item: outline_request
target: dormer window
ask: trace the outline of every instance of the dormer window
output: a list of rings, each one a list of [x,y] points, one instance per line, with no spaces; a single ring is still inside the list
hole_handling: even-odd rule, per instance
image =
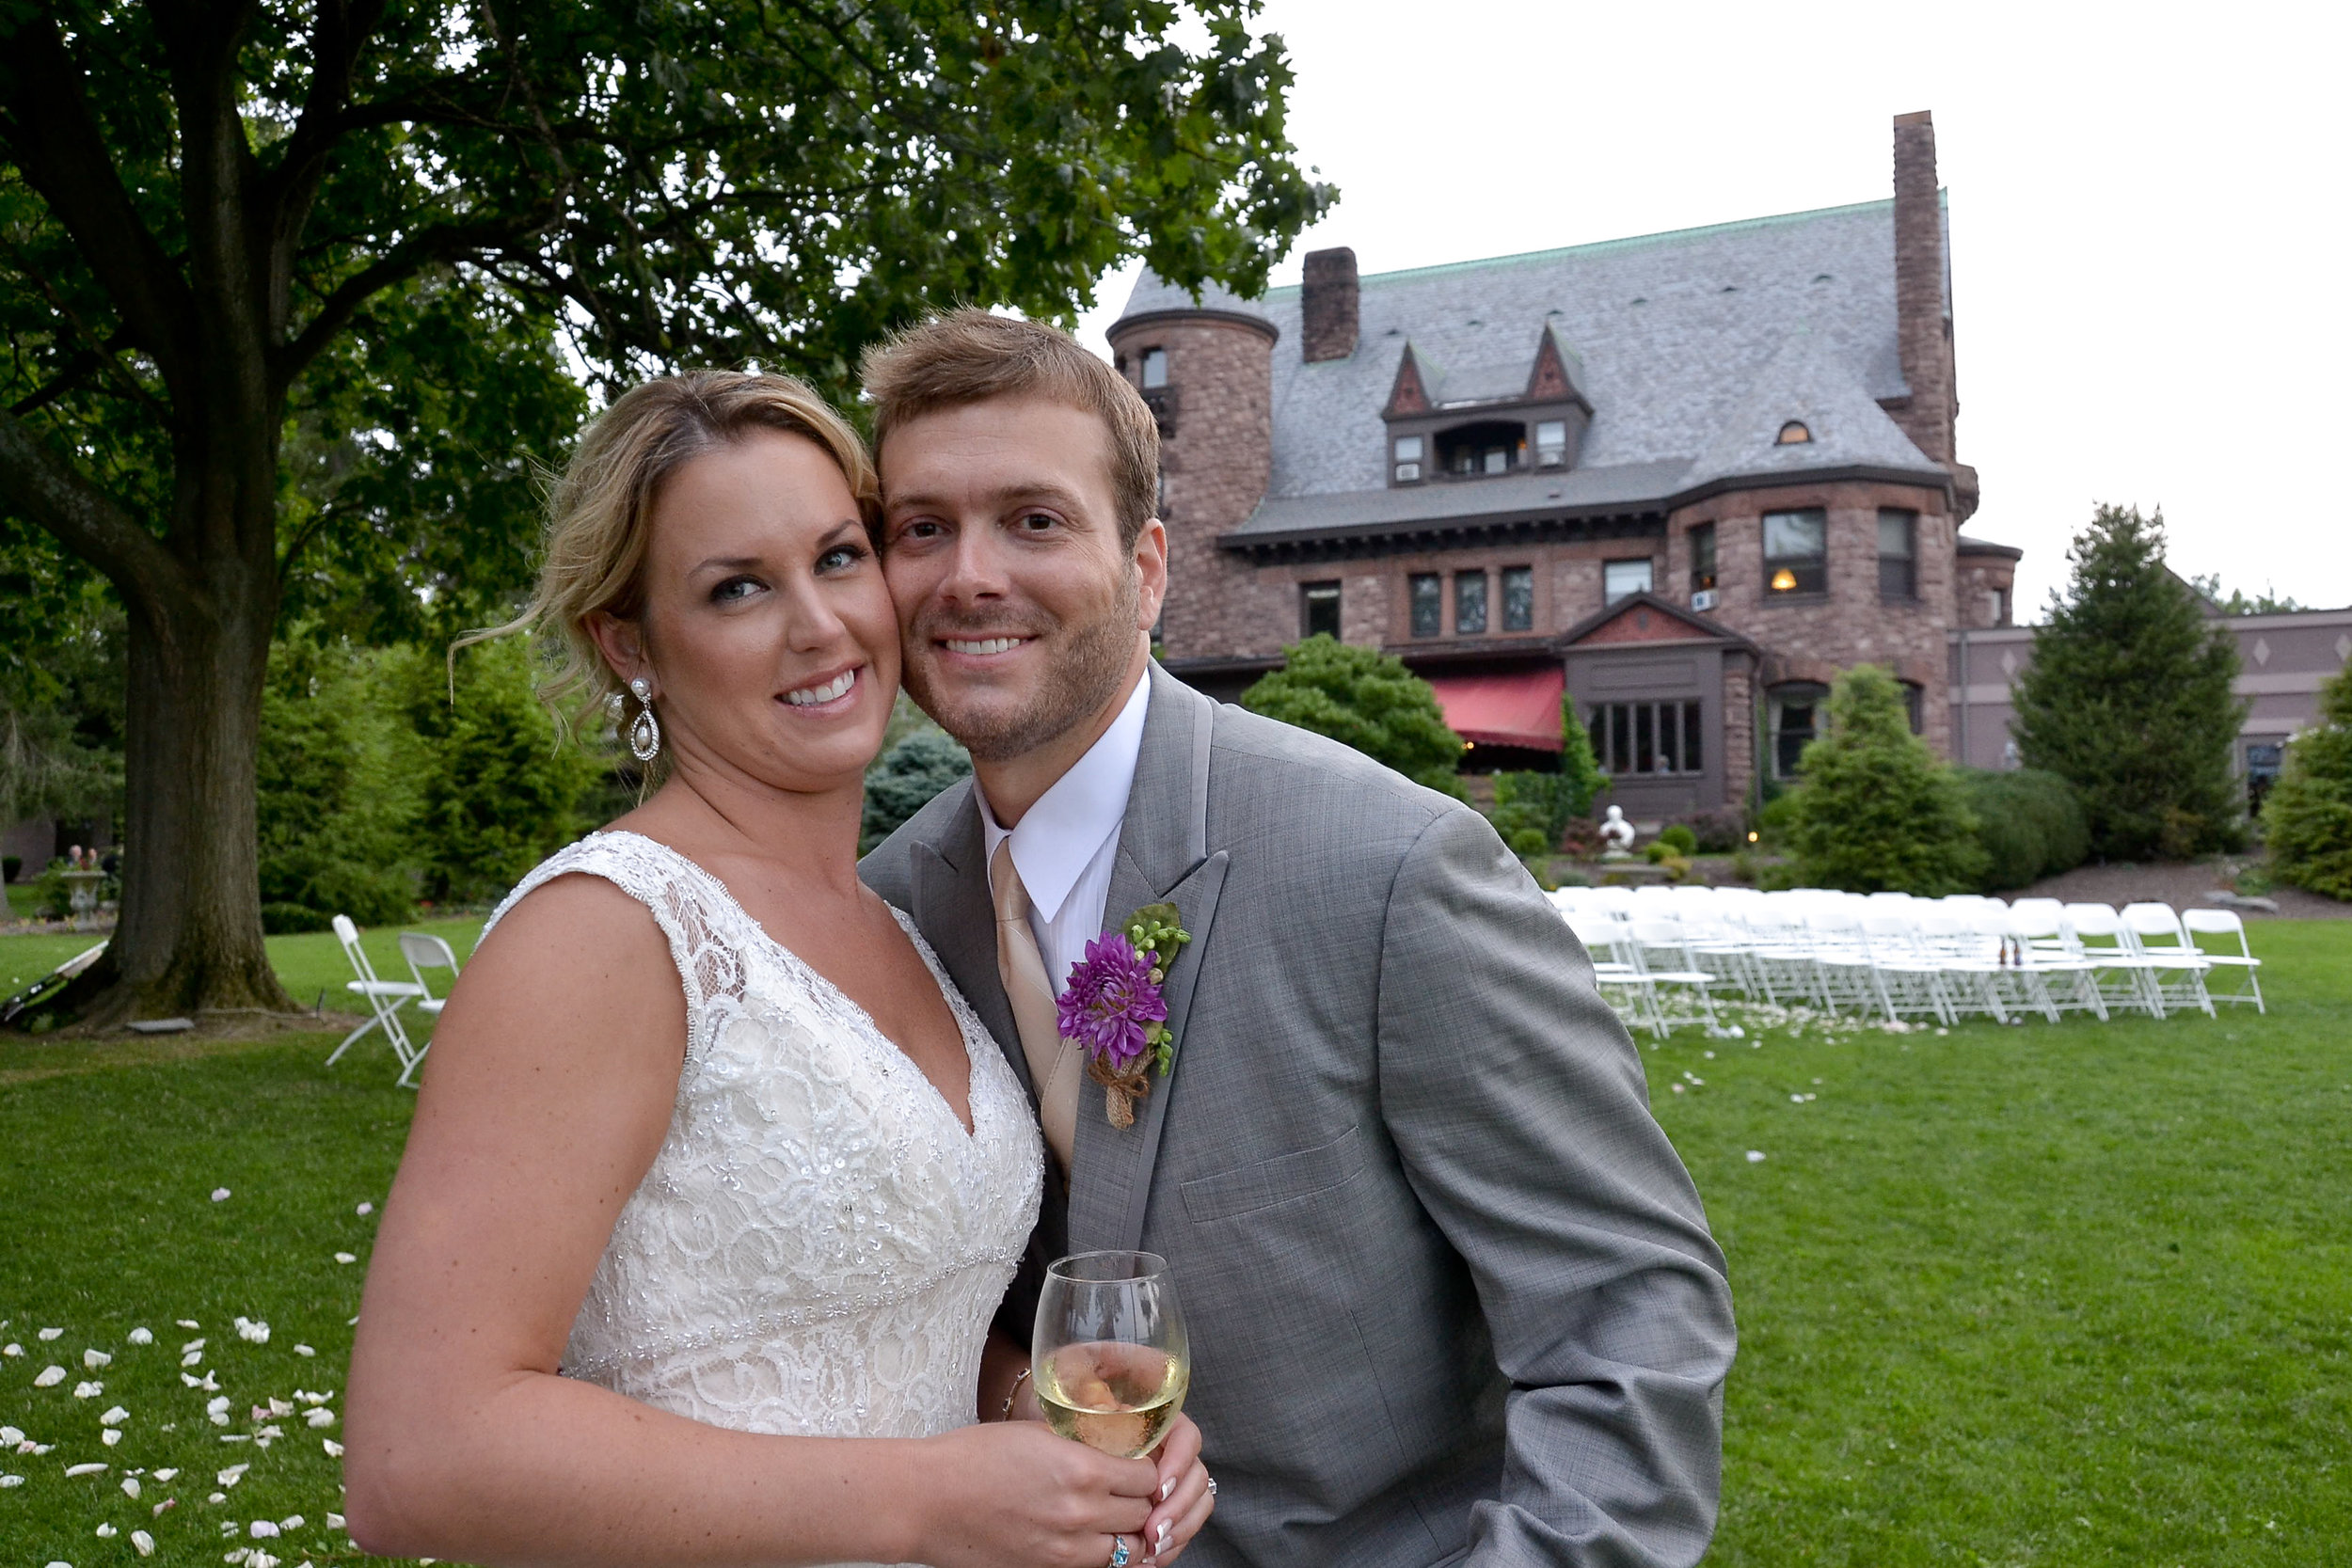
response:
[[[1783,424],[1777,435],[1776,445],[1808,444],[1813,441],[1813,436],[1807,425],[1800,420],[1789,420]]]
[[[1399,483],[1418,482],[1422,476],[1422,466],[1424,451],[1424,439],[1420,435],[1397,437],[1393,443],[1393,477]]]
[[[1518,423],[1488,420],[1442,432],[1437,437],[1438,461],[1445,471],[1456,477],[1507,474],[1523,465],[1526,450],[1525,427]]]
[[[1567,425],[1565,420],[1539,420],[1534,426],[1536,461],[1539,467],[1556,467],[1564,465],[1566,457]]]
[[[1143,350],[1140,356],[1140,387],[1147,390],[1165,388],[1168,383],[1168,354],[1162,347],[1151,347]]]

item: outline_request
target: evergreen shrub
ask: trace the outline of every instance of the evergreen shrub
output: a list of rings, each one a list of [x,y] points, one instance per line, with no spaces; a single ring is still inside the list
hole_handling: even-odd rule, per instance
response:
[[[1285,667],[1263,676],[1242,694],[1241,705],[1249,711],[1339,740],[1417,783],[1459,800],[1466,797],[1457,774],[1464,743],[1447,725],[1433,689],[1391,656],[1319,634],[1285,649]]]
[[[1982,875],[1985,855],[1977,843],[1978,822],[1965,801],[1960,781],[1909,727],[1907,703],[1892,673],[1876,666],[1860,665],[1837,677],[1828,702],[1828,732],[1806,747],[1800,760],[1802,783],[1787,796],[1794,873],[1803,883],[1858,892],[1901,891],[1928,896],[1972,890]]]
[[[940,793],[973,770],[968,752],[941,729],[932,727],[914,730],[885,750],[869,768],[866,777],[860,853],[867,853]]]
[[[1958,773],[1979,824],[1979,843],[1987,857],[1981,891],[1991,893],[2016,889],[2081,865],[2090,853],[2090,832],[2082,804],[2065,780],[2053,772],[2030,768],[2007,771],[1962,769]]]
[[[1660,834],[1658,842],[1666,846],[1673,852],[1686,858],[1697,852],[1700,847],[1697,835],[1691,826],[1680,824],[1667,826]]]
[[[2352,901],[2352,664],[2324,685],[2319,696],[2319,724],[2290,740],[2280,775],[2265,800],[2263,816],[2272,869],[2277,879],[2327,897]]]

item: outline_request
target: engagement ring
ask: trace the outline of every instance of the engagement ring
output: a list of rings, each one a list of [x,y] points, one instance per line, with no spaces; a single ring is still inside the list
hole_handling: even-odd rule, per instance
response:
[[[1214,1476],[1208,1478],[1207,1486],[1209,1494],[1213,1498],[1217,1495],[1218,1485]]]
[[[1129,1548],[1122,1536],[1114,1536],[1114,1550],[1108,1560],[1107,1568],[1125,1568],[1130,1560]]]

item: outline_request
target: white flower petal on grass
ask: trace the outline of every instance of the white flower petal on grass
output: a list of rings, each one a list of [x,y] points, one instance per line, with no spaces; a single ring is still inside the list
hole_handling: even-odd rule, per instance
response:
[[[303,1527],[305,1520],[301,1514],[294,1514],[281,1519],[278,1523],[281,1530],[289,1531],[297,1529]]]
[[[293,1402],[274,1397],[268,1400],[266,1414],[271,1417],[281,1418],[294,1413],[295,1407]]]
[[[322,1439],[322,1448],[329,1458],[342,1458],[344,1452],[344,1449],[342,1445],[333,1439]]]
[[[370,1201],[362,1201],[357,1207],[356,1212],[362,1217],[373,1212],[374,1205]]]
[[[205,1348],[207,1341],[204,1338],[199,1337],[183,1343],[182,1349],[183,1354],[199,1352]]]
[[[122,1480],[121,1488],[126,1496],[134,1499],[138,1498],[141,1493],[141,1484],[135,1476],[127,1476]]]
[[[86,1369],[95,1370],[110,1365],[113,1358],[111,1354],[92,1348],[85,1350],[83,1358]]]
[[[159,1481],[167,1482],[176,1478],[179,1471],[175,1468],[168,1467],[156,1469],[152,1473],[154,1479]]]
[[[270,1335],[270,1325],[264,1321],[252,1321],[239,1315],[234,1321],[239,1337],[251,1343],[267,1344]]]
[[[151,1513],[152,1516],[159,1517],[165,1513],[178,1506],[176,1498],[167,1498],[153,1506]]]
[[[220,1187],[213,1190],[211,1194],[211,1200],[215,1203],[223,1202],[231,1196],[231,1190],[226,1187]]]
[[[227,1500],[226,1494],[222,1492],[216,1492],[208,1496],[207,1502],[215,1505],[223,1503]],[[228,1527],[233,1529],[233,1524]]]
[[[151,1330],[143,1326],[139,1326],[133,1329],[126,1338],[130,1344],[141,1346],[149,1345],[154,1343],[154,1338]]]
[[[44,1327],[38,1331],[38,1338],[44,1342],[53,1341],[62,1337],[64,1330],[60,1327]]]
[[[199,1351],[192,1351],[183,1354],[181,1358],[181,1367],[186,1368],[199,1365],[203,1358],[202,1353]]]
[[[21,1357],[25,1354],[21,1343],[11,1341],[4,1346],[0,1346],[0,1356],[14,1357]]]
[[[99,1417],[103,1426],[118,1426],[127,1419],[129,1413],[124,1407],[119,1404],[112,1406]]]
[[[337,1513],[330,1512],[326,1516],[326,1527],[330,1529],[342,1529],[345,1525],[344,1516]]]
[[[222,1434],[217,1440],[224,1444],[241,1444],[254,1441],[253,1437],[249,1434],[237,1433]]]
[[[1752,1149],[1746,1152],[1746,1158],[1749,1163],[1759,1163],[1764,1161],[1767,1157],[1763,1151]]]
[[[64,1472],[67,1477],[72,1478],[103,1472],[109,1468],[108,1465],[102,1463],[83,1463],[67,1466]]]
[[[13,1426],[0,1426],[0,1445],[13,1445],[24,1441],[24,1433],[19,1429]]]
[[[246,1568],[278,1568],[280,1560],[267,1552],[256,1549],[246,1560]]]
[[[1673,1083],[1669,1085],[1672,1092],[1677,1093],[1682,1093],[1686,1092],[1685,1086],[1681,1082]]]
[[[48,1387],[56,1386],[64,1381],[67,1375],[65,1368],[58,1365],[53,1365],[46,1368],[34,1378],[34,1387]]]
[[[0,1474],[0,1489],[12,1488],[23,1485],[24,1478],[21,1475],[12,1474]]]
[[[347,1265],[357,1262],[357,1256],[351,1253],[340,1251],[334,1254],[334,1259],[337,1263]]]
[[[240,1481],[249,1468],[249,1464],[240,1464],[219,1471],[216,1476],[216,1482],[223,1487],[233,1486]]]
[[[105,1446],[112,1447],[118,1445],[123,1436],[119,1429],[114,1428],[108,1428],[102,1432],[102,1441]]]
[[[102,1523],[96,1528],[95,1534],[102,1539],[111,1539],[119,1534],[118,1528],[110,1523]]]
[[[88,1399],[97,1397],[104,1392],[103,1381],[86,1380],[76,1384],[73,1393],[77,1399]]]
[[[276,1539],[280,1533],[279,1526],[275,1522],[267,1520],[255,1520],[249,1525],[249,1533],[252,1539]]]
[[[175,1320],[176,1325],[181,1328],[192,1330],[200,1328],[200,1323],[193,1320]]]
[[[229,1424],[228,1402],[226,1396],[217,1396],[207,1404],[207,1415],[212,1424],[223,1426]]]
[[[303,1343],[297,1343],[293,1347],[296,1354],[307,1357],[314,1357],[317,1354],[314,1348]]]
[[[135,1529],[131,1533],[130,1541],[141,1558],[152,1557],[155,1549],[155,1544],[151,1535],[144,1529]]]
[[[306,1424],[314,1429],[321,1429],[331,1426],[336,1422],[336,1412],[326,1408],[313,1408],[305,1417]]]

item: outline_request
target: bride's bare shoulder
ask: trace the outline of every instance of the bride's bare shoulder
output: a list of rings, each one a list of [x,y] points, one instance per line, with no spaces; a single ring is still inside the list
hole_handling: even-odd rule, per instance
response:
[[[554,876],[515,901],[484,937],[460,976],[436,1037],[448,1034],[453,1023],[469,1035],[569,1035],[580,1021],[675,1019],[683,1048],[684,996],[667,939],[645,905],[603,875],[574,872]]]

